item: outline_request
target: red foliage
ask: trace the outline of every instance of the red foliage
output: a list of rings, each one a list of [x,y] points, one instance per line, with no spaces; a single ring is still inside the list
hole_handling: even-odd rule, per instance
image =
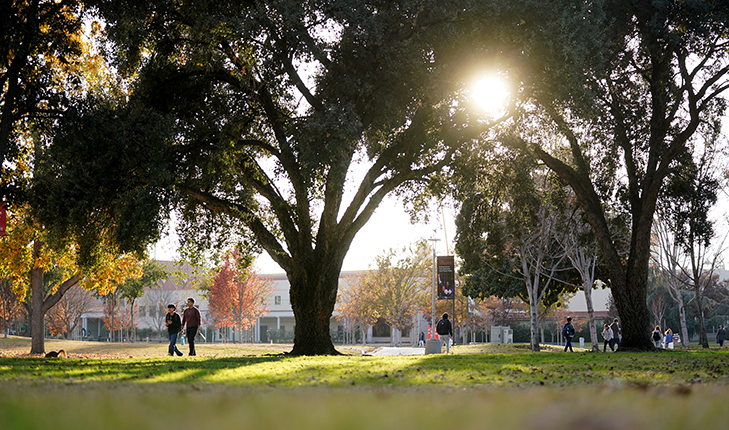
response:
[[[227,255],[221,267],[215,277],[209,293],[209,311],[216,328],[233,327],[243,330],[247,330],[255,324],[256,319],[268,311],[267,299],[272,293],[271,281],[266,278],[261,278],[251,266],[246,266],[240,261],[238,250]]]

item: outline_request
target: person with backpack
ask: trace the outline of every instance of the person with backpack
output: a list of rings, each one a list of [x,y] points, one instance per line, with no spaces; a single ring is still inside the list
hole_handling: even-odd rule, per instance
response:
[[[662,334],[660,326],[657,325],[652,333],[652,339],[654,342],[656,348],[661,348]]]
[[[450,346],[450,341],[453,335],[452,325],[451,324],[448,313],[444,313],[441,320],[437,323],[436,328],[436,332],[439,336],[439,339],[445,344],[446,348],[446,354],[448,354]]]
[[[568,347],[570,352],[574,352],[572,348],[572,339],[575,333],[575,329],[572,323],[571,324],[572,318],[568,317],[565,325],[563,326],[562,333],[566,340],[566,344],[563,352],[567,352]]]

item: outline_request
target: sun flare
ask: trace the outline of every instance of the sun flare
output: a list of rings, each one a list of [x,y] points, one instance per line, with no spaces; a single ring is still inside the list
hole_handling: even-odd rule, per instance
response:
[[[488,76],[490,77],[483,77],[475,82],[471,88],[471,94],[473,99],[485,113],[495,117],[501,116],[506,107],[510,95],[508,89],[504,80],[497,77]]]

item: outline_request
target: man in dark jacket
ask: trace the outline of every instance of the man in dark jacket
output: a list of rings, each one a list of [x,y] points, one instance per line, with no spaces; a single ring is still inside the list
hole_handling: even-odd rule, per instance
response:
[[[723,326],[724,325],[719,325],[719,328],[716,335],[716,340],[720,347],[724,347],[724,342],[726,339],[726,332]]]
[[[182,326],[186,328],[186,336],[189,347],[189,356],[196,356],[195,345],[195,336],[200,332],[201,320],[201,316],[199,310],[194,307],[194,298],[190,297],[187,300],[187,309],[184,310],[182,321]]]
[[[450,341],[453,335],[452,325],[449,319],[448,313],[444,313],[441,320],[437,323],[436,327],[436,331],[441,341],[446,347],[446,353],[449,354]]]
[[[614,346],[619,348],[620,342],[620,329],[617,318],[615,318],[611,326],[609,327],[612,329],[613,333],[613,338],[611,344],[611,350]]]
[[[177,348],[176,344],[178,336],[181,330],[182,323],[179,314],[176,313],[176,306],[173,304],[168,304],[168,312],[165,316],[165,326],[167,327],[169,336],[169,345],[168,352],[169,356],[173,356],[173,354],[176,354],[181,357],[184,354]]]

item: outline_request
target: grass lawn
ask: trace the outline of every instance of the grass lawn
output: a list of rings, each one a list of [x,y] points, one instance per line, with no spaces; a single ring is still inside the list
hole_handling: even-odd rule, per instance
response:
[[[388,428],[407,429],[473,428],[518,429],[642,429],[729,428],[729,351],[715,349],[636,354],[561,353],[553,350],[535,354],[523,347],[502,345],[460,346],[450,355],[375,357],[361,355],[362,347],[344,350],[352,355],[336,357],[286,357],[278,354],[291,346],[251,345],[199,345],[198,357],[168,358],[163,344],[110,344],[48,340],[47,350],[64,348],[72,353],[69,359],[18,357],[18,351],[29,351],[28,339],[0,339],[0,403],[0,429],[148,429],[173,425],[177,429],[235,428],[352,429]]]

